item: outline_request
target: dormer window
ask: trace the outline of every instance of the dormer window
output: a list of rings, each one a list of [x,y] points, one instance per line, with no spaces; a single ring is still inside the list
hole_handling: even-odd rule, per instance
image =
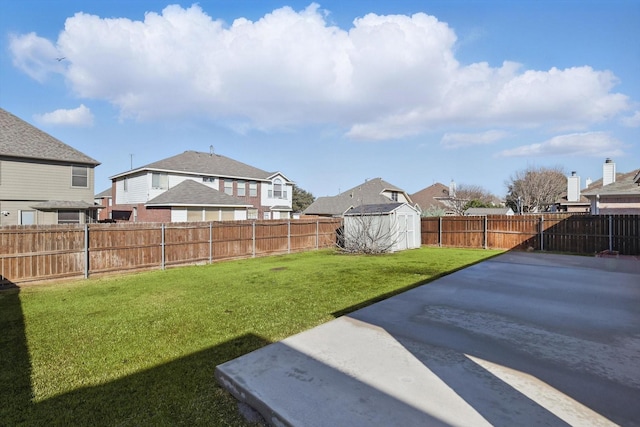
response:
[[[396,191],[392,191],[391,194],[391,200],[397,202],[398,200],[398,192]]]

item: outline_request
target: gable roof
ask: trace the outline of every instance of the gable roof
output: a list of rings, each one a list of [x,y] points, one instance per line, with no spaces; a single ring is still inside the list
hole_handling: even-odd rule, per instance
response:
[[[5,110],[0,107],[0,156],[28,159],[46,160],[58,162],[64,162],[96,166],[101,163],[55,138]]]
[[[188,179],[164,192],[146,203],[145,206],[227,206],[252,207],[253,206],[240,199],[229,195],[214,189],[206,185],[190,179]]]
[[[112,187],[110,187],[95,195],[94,198],[111,198],[112,196]]]
[[[219,154],[193,151],[186,151],[180,154],[148,164],[144,166],[112,176],[111,179],[137,173],[146,170],[183,173],[197,175],[224,177],[246,179],[260,180],[264,181],[277,174],[273,172],[268,172]]]
[[[411,195],[411,199],[417,204],[419,205],[422,211],[426,211],[433,207],[447,211],[449,208],[447,205],[436,198],[449,197],[449,187],[441,183],[435,183],[430,186],[423,189]]]
[[[346,213],[345,211],[345,216],[356,215],[371,215],[388,213],[392,212],[399,207],[405,205],[405,203],[394,202],[394,203],[377,204],[373,204],[361,205],[356,207],[350,208]]]
[[[582,195],[588,198],[594,197],[598,195],[615,195],[636,196],[640,197],[640,184],[637,183],[638,174],[640,174],[640,169],[635,169],[637,170],[622,174],[616,174],[616,182],[603,186],[602,185],[602,180],[599,180],[593,183],[586,191],[582,192]]]
[[[387,182],[380,178],[374,178],[335,196],[323,197],[319,197],[308,207],[302,212],[307,215],[325,215],[338,216],[343,215],[349,208],[365,204],[388,204],[391,200],[382,194],[384,191],[393,191],[405,194],[410,199],[405,191]]]

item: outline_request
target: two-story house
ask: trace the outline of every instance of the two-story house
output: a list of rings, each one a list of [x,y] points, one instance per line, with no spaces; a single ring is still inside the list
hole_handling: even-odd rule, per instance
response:
[[[387,182],[380,178],[374,178],[335,196],[319,197],[302,212],[306,215],[336,217],[341,217],[352,208],[364,205],[387,204],[393,202],[406,203],[413,206],[411,198],[405,191]]]
[[[54,224],[86,223],[96,220],[98,207],[93,203],[94,193],[94,169],[100,163],[3,109],[0,109],[0,226],[11,225]]]
[[[292,191],[293,183],[281,172],[268,172],[213,152],[184,151],[186,152],[112,176],[112,194],[111,219],[146,222],[180,222],[261,219],[289,219],[292,209]]]

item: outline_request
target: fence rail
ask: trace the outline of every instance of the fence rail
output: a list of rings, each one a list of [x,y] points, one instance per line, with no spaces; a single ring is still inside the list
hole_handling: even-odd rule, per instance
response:
[[[263,256],[323,248],[335,245],[336,230],[342,223],[341,219],[286,220],[282,221],[245,221],[161,224],[157,223],[133,223],[33,226],[13,226],[0,228],[0,285],[61,278],[78,277],[121,271],[129,271],[149,269],[163,269],[170,266],[212,262],[220,260]]]
[[[162,269],[173,266],[201,263],[210,263],[220,260],[255,257],[332,247],[336,244],[337,229],[342,226],[342,219],[302,219],[286,221],[245,221],[159,224],[153,223],[131,223],[37,226],[12,226],[0,228],[0,285],[73,277],[83,277],[114,272],[150,269]],[[421,244],[454,247],[508,249],[528,249],[589,254],[611,251],[624,255],[640,255],[640,215],[595,216],[563,214],[546,214],[542,215],[421,218]]]
[[[623,255],[640,255],[640,215],[604,215],[600,216],[561,214],[541,214],[516,216],[493,215],[485,216],[422,218],[422,244],[452,247],[507,249],[528,249],[587,254],[595,254],[605,251],[616,252]]]

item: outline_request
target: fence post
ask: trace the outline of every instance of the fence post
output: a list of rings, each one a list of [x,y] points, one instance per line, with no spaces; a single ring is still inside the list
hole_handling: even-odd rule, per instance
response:
[[[609,253],[612,253],[613,251],[613,229],[612,231],[613,225],[613,220],[612,215],[609,215],[608,219],[609,227]]]
[[[544,251],[544,240],[543,242],[544,236],[544,216],[543,214],[540,218],[540,250],[543,251]]]
[[[316,220],[316,250],[320,249],[319,248],[319,220]]]
[[[86,222],[84,225],[84,279],[88,278],[89,274],[89,226]]]
[[[438,246],[441,247],[442,247],[442,216],[439,216],[438,219],[439,219],[438,224]]]
[[[213,243],[212,222],[209,222],[209,261],[210,265],[212,263],[213,255]]]
[[[164,270],[165,268],[165,225],[163,222],[161,225],[161,269]]]
[[[252,257],[255,257],[256,255],[256,225],[255,220],[252,224]]]
[[[487,244],[488,238],[488,217],[486,214],[484,217],[484,249],[488,249],[488,242]]]
[[[288,220],[288,224],[287,222],[288,228],[288,253],[291,253],[291,220]]]

